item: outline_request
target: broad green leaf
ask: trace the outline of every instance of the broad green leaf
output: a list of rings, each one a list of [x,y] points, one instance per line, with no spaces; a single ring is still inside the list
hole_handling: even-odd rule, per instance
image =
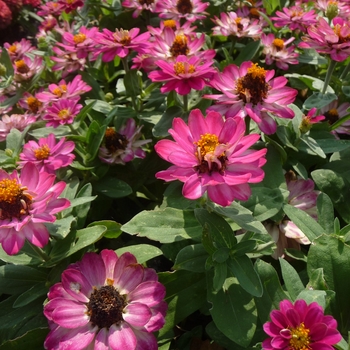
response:
[[[230,255],[230,251],[228,247],[220,247],[212,254],[212,258],[213,262],[219,263],[223,263],[226,262]]]
[[[48,333],[48,329],[44,328],[38,328],[31,330],[20,336],[10,340],[6,341],[0,346],[0,350],[13,350],[26,349],[30,350],[35,349],[42,349],[45,339]]]
[[[122,233],[121,227],[122,225],[114,221],[110,220],[102,220],[100,221],[96,221],[91,223],[86,227],[96,226],[100,225],[105,226],[107,230],[106,231],[104,235],[105,238],[118,238]]]
[[[106,129],[106,126],[100,126],[97,121],[93,120],[88,129],[86,139],[87,147],[86,145],[85,164],[87,165],[96,158],[97,155],[99,151],[100,146],[104,138]]]
[[[330,197],[324,193],[320,193],[317,198],[317,204],[318,222],[324,229],[327,234],[333,233],[334,217],[334,209]]]
[[[186,270],[200,273],[205,271],[205,263],[208,257],[208,254],[202,244],[193,244],[187,246],[180,250],[176,258],[175,263],[173,267],[174,270]]]
[[[159,121],[154,127],[152,131],[153,132],[153,136],[156,137],[163,138],[169,136],[168,130],[172,127],[172,122],[175,117],[183,117],[183,109],[177,106],[170,106],[164,113]]]
[[[59,239],[63,239],[64,238],[68,235],[70,231],[72,226],[76,219],[73,215],[72,215],[65,217],[66,218],[56,220],[54,223],[50,223],[46,224],[50,234],[50,236],[55,237]]]
[[[257,320],[257,311],[253,297],[243,289],[236,278],[230,277],[232,278],[227,278],[222,289],[215,293],[212,288],[208,288],[208,299],[212,306],[210,310],[214,323],[221,332],[231,340],[241,346],[246,347],[249,345],[255,333]],[[210,284],[211,276],[207,276]]]
[[[228,267],[233,274],[237,279],[242,288],[250,294],[256,297],[261,297],[263,293],[263,290],[259,275],[256,272],[250,259],[245,254],[240,256],[232,256],[227,262]]]
[[[329,92],[325,94],[323,94],[319,92],[313,92],[313,94],[307,98],[304,102],[303,107],[304,109],[309,110],[315,107],[319,109],[326,106],[338,98],[336,94],[331,92]],[[323,88],[321,87],[317,86],[319,87],[317,88]]]
[[[142,264],[155,257],[162,255],[162,251],[158,248],[152,245],[146,244],[140,244],[138,245],[133,245],[120,248],[116,250],[117,255],[119,256],[126,252],[129,252],[133,254],[136,258],[138,262],[138,263]]]
[[[246,61],[252,60],[259,50],[260,46],[260,42],[259,40],[255,40],[250,42],[241,49],[238,56],[234,61],[235,64],[238,65],[242,64],[245,60]],[[274,1],[279,1],[277,0],[271,0]]]
[[[214,263],[214,273],[212,285],[213,285],[213,291],[216,292],[217,292],[222,288],[225,281],[227,277],[227,264],[226,262],[224,263]]]
[[[125,182],[116,178],[109,177],[107,178],[105,177],[98,182],[94,184],[94,188],[97,192],[107,196],[111,198],[120,198],[125,197],[129,195],[133,192],[131,187]]]
[[[291,205],[285,204],[283,208],[284,212],[289,218],[306,236],[311,242],[323,233],[325,232],[323,228],[310,216],[306,212]]]
[[[311,271],[309,271],[309,281],[306,287],[307,289],[314,290],[328,290],[328,286],[327,285],[324,276],[324,272],[322,267],[314,269]]]
[[[292,300],[292,301],[296,300],[298,296],[305,288],[297,272],[291,264],[284,259],[280,258],[279,259],[279,263],[280,261],[282,275],[285,287],[287,290]]]
[[[207,227],[209,230],[209,234],[212,242],[215,243],[217,248],[222,247],[232,248],[237,242],[234,233],[229,225],[225,219],[218,215],[212,212],[210,213],[205,209],[195,209],[194,213],[197,219],[203,227]]]
[[[309,304],[313,302],[317,302],[325,311],[326,305],[326,297],[327,295],[325,291],[319,290],[304,290],[300,292],[300,293],[297,297],[297,299],[301,299],[305,300],[307,304]]]
[[[22,307],[39,298],[45,299],[46,295],[48,291],[48,287],[46,286],[45,282],[40,282],[34,285],[19,296],[18,297],[15,301],[13,305],[14,308],[17,308]]]
[[[249,240],[245,240],[241,241],[236,245],[232,251],[232,255],[236,256],[240,256],[244,255],[248,253],[252,253],[256,249],[258,244],[256,240],[250,239]]]
[[[137,235],[140,237],[147,237],[152,240],[158,241],[162,243],[169,243],[181,240],[192,239],[201,241],[202,228],[195,217],[193,211],[189,210],[181,210],[173,208],[166,208],[162,210],[143,211],[133,217],[130,221],[123,225],[121,229],[125,232],[133,235]]]
[[[303,147],[303,145],[301,142],[299,145],[299,149],[305,151],[305,152],[317,155],[322,158],[326,158],[326,156],[322,149],[318,144],[317,141],[312,138],[306,134],[303,134],[301,138],[300,139],[307,147],[308,148]]]
[[[136,98],[141,92],[142,81],[142,77],[141,72],[135,69],[131,69],[125,74],[124,79],[124,84],[126,91],[127,95],[133,97],[131,98]]]
[[[279,308],[279,304],[282,300],[289,299],[288,295],[284,291],[281,286],[280,282],[279,277],[275,269],[269,264],[261,260],[257,260],[255,264],[255,269],[260,277],[261,282],[263,287],[263,295],[259,298],[255,298],[256,305],[258,310],[258,315],[262,324],[269,320],[269,316],[271,311]]]
[[[350,147],[350,142],[349,140],[331,139],[317,139],[317,143],[325,154],[328,154],[341,151],[346,149]]]

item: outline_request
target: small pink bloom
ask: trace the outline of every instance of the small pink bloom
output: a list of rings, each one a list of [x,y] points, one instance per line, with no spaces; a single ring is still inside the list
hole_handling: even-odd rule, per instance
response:
[[[252,193],[248,183],[257,183],[263,181],[264,173],[261,167],[266,163],[265,155],[267,150],[263,149],[256,151],[247,149],[259,140],[259,134],[245,135],[245,122],[240,118],[230,118],[225,120],[218,112],[209,112],[205,119],[199,108],[190,112],[187,126],[181,118],[174,118],[173,127],[169,132],[176,142],[167,139],[161,140],[155,145],[155,150],[161,157],[174,165],[168,169],[157,173],[156,177],[167,182],[177,180],[184,182],[182,193],[187,199],[198,199],[206,192],[212,201],[223,206],[228,206],[235,200],[247,200]]]
[[[49,15],[59,17],[64,10],[65,5],[57,2],[55,1],[48,1],[48,2],[41,4],[37,13],[40,16],[44,16],[44,17]]]
[[[28,81],[43,70],[43,60],[40,56],[35,56],[33,59],[27,56],[23,56],[23,58],[14,60],[13,64],[14,70],[14,77],[15,81],[19,82]]]
[[[16,129],[20,131],[22,131],[29,125],[35,122],[36,121],[36,117],[32,115],[26,114],[13,114],[9,116],[4,114],[1,118],[0,123],[0,141],[4,141],[12,129]]]
[[[60,100],[53,102],[51,106],[47,108],[47,113],[43,116],[43,120],[49,121],[45,126],[51,126],[55,128],[59,126],[59,125],[72,124],[75,118],[80,111],[83,105],[76,103],[79,102],[75,99],[60,99]]]
[[[349,115],[350,113],[350,103],[348,102],[344,102],[338,106],[339,102],[338,100],[334,100],[328,105],[321,108],[319,112],[323,114],[330,125],[334,124],[335,122],[344,117]],[[337,133],[342,134],[346,134],[350,135],[350,120],[348,120],[334,130]]]
[[[302,131],[301,132],[305,133],[311,129],[312,125],[324,120],[325,120],[326,117],[323,115],[316,115],[317,113],[317,108],[315,107],[311,109],[310,109],[308,113],[307,114],[303,116],[301,124],[298,128]]]
[[[152,12],[152,13],[155,12],[157,0],[125,0],[122,2],[122,6],[129,9],[133,9],[134,11],[132,15],[133,18],[137,18],[144,10]]]
[[[149,74],[149,78],[154,82],[166,82],[160,90],[164,93],[174,90],[181,95],[187,95],[192,89],[200,91],[206,86],[206,80],[211,79],[215,71],[216,70],[212,67],[213,61],[204,62],[198,57],[191,57],[189,58],[183,55],[176,57],[175,62],[168,62],[160,60],[156,61],[155,63],[161,70],[154,71]]]
[[[62,6],[64,11],[67,13],[69,13],[84,5],[84,1],[80,0],[58,0],[57,3]]]
[[[20,42],[17,41],[11,44],[9,43],[4,43],[4,48],[8,50],[7,51],[12,61],[13,62],[17,60],[23,59],[24,55],[28,53],[34,50],[35,50],[35,48],[30,41],[24,38],[19,41]]]
[[[51,174],[54,174],[56,170],[68,166],[73,162],[75,155],[71,153],[74,149],[75,145],[73,141],[66,141],[64,137],[56,143],[54,134],[50,134],[48,137],[40,138],[38,142],[31,140],[23,146],[23,152],[19,155],[20,159],[19,163],[22,168],[26,163],[30,162],[34,163],[40,172],[44,171]]]
[[[44,314],[49,322],[50,331],[44,343],[45,349],[70,349],[73,342],[76,349],[140,349],[158,350],[157,340],[152,333],[162,328],[165,322],[164,318],[167,310],[167,305],[164,300],[166,290],[158,280],[158,276],[154,270],[142,266],[131,253],[125,253],[118,257],[113,250],[102,250],[101,254],[91,253],[86,253],[80,262],[70,265],[62,274],[62,281],[51,287],[48,296],[48,301],[44,308]]]
[[[341,62],[347,59],[350,54],[350,21],[346,21],[339,17],[334,18],[331,27],[323,17],[319,17],[317,23],[309,26],[307,30],[308,35],[302,37],[303,42],[299,43],[299,47],[304,48],[313,48],[319,53],[329,54],[332,60]]]
[[[0,169],[0,242],[5,252],[10,255],[17,254],[23,246],[26,239],[36,246],[42,248],[48,243],[49,237],[49,233],[44,223],[53,223],[56,219],[55,214],[69,207],[70,202],[63,198],[58,198],[64,189],[66,185],[63,181],[54,184],[55,180],[55,175],[39,171],[33,163],[27,163],[21,171],[19,176],[16,170],[11,174],[6,173],[4,170]]]
[[[293,102],[298,92],[297,90],[286,86],[288,80],[284,77],[279,77],[273,78],[274,74],[274,70],[266,70],[249,61],[244,63],[239,67],[233,64],[226,66],[223,72],[216,74],[208,84],[223,94],[204,95],[204,98],[209,98],[215,100],[216,104],[209,107],[208,110],[213,110],[218,112],[228,118],[236,116],[243,118],[247,115],[255,121],[262,132],[269,134],[273,134],[277,128],[276,122],[271,115],[282,118],[286,118],[290,119],[294,117],[294,112],[287,105]]]
[[[296,300],[294,304],[287,300],[280,301],[280,310],[273,310],[270,314],[271,321],[265,323],[263,326],[264,331],[270,337],[263,341],[262,346],[263,350],[283,350],[288,349],[292,350],[303,349],[317,350],[322,349],[326,349],[331,350],[335,344],[341,341],[342,337],[337,329],[337,322],[331,315],[324,315],[324,310],[317,302],[313,302],[308,305],[303,299]]]
[[[133,160],[135,157],[140,158],[145,158],[146,154],[144,150],[140,147],[152,141],[150,139],[140,140],[138,139],[142,136],[141,132],[142,126],[137,127],[134,119],[130,118],[125,125],[117,133],[114,128],[107,128],[102,146],[99,151],[99,157],[103,162],[111,164],[124,164]]]

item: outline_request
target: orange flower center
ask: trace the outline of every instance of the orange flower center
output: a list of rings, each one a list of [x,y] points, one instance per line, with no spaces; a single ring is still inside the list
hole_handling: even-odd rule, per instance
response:
[[[309,347],[310,341],[310,335],[309,337],[310,330],[306,328],[305,327],[304,323],[301,323],[298,327],[294,328],[290,328],[291,334],[291,338],[289,342],[290,349],[293,350],[308,350],[311,348]]]
[[[59,97],[60,97],[65,93],[67,92],[67,86],[64,84],[63,84],[59,86],[54,89],[53,90],[53,94],[54,94]]]
[[[272,45],[278,50],[276,51],[280,51],[283,50],[284,46],[284,41],[282,39],[276,38],[275,38],[272,43]]]
[[[25,60],[19,60],[15,61],[15,64],[18,72],[24,74],[29,72],[30,70],[30,69],[24,61]]]
[[[67,109],[63,109],[58,112],[58,117],[62,120],[68,119],[70,116],[70,111]]]
[[[187,38],[185,35],[181,34],[180,35],[176,35],[176,36],[172,45],[170,49],[170,52],[172,56],[174,58],[180,55],[187,55],[189,51],[189,49],[187,45]]]
[[[27,100],[28,107],[33,113],[37,113],[39,109],[42,105],[42,103],[36,98],[32,96],[28,97]]]
[[[338,109],[331,109],[324,114],[326,118],[330,125],[334,124],[339,118],[339,114],[337,110]]]
[[[114,128],[107,128],[106,132],[105,133],[105,137],[104,142],[105,146],[110,153],[114,153],[118,150],[123,150],[127,149],[128,141],[125,135],[120,134],[116,132]]]
[[[193,7],[193,5],[191,1],[189,0],[178,0],[176,6],[177,11],[183,15],[192,13]]]
[[[176,29],[176,21],[174,20],[170,20],[172,19],[163,21],[164,27],[169,27],[173,29]]]
[[[338,24],[336,24],[333,29],[334,33],[339,37],[338,43],[342,43],[349,42],[350,40],[350,35],[344,36],[341,35],[341,30],[343,27]]]
[[[123,45],[129,45],[131,42],[131,37],[129,36],[129,32],[130,31],[121,29],[122,30],[116,30],[116,34],[120,34],[119,35],[121,39],[117,39],[116,35],[115,37],[115,41],[118,42]]]
[[[76,43],[74,44],[79,44],[85,41],[86,39],[86,35],[82,33],[81,33],[74,35],[73,40]]]
[[[174,65],[174,70],[177,76],[178,75],[188,73],[192,74],[193,73],[195,72],[195,68],[192,64],[188,64],[183,62],[176,62]]]
[[[29,210],[29,207],[32,202],[32,197],[28,194],[24,194],[24,191],[28,189],[25,187],[21,187],[18,183],[16,179],[4,179],[0,181],[0,220],[11,219],[14,217],[18,218],[22,215],[28,214]]]
[[[44,160],[49,158],[50,154],[50,149],[47,144],[35,150],[34,151],[35,158],[38,160]]]
[[[198,146],[198,152],[200,153],[201,157],[203,157],[207,154],[215,151],[216,148],[219,144],[218,136],[214,134],[211,134],[207,133],[203,135],[202,134],[200,140],[194,143]]]
[[[251,103],[255,105],[263,101],[263,99],[267,97],[270,86],[265,80],[266,72],[264,68],[260,67],[256,64],[254,64],[247,70],[247,74],[243,77],[238,79],[236,83],[236,90],[242,100],[247,103]]]
[[[7,48],[8,52],[12,53],[16,53],[17,49],[17,46],[16,45],[11,45],[8,49]]]

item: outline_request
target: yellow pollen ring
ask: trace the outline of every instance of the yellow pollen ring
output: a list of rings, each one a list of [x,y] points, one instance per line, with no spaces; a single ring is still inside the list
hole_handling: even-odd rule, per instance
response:
[[[290,338],[289,345],[291,350],[308,350],[311,348],[309,347],[310,341],[310,337],[309,335],[310,331],[309,329],[305,327],[304,323],[302,322],[298,327],[294,328],[290,328],[291,336],[291,340]]]
[[[272,44],[276,49],[281,50],[284,48],[284,41],[282,39],[276,38],[275,38],[272,43]]]
[[[249,69],[248,67],[247,74],[249,74],[253,77],[251,78],[261,78],[265,79],[266,74],[266,70],[264,68],[260,67],[259,67],[257,63],[254,63]]]
[[[169,27],[173,29],[177,28],[176,27],[176,21],[174,20],[170,20],[172,19],[163,21],[164,27]]]
[[[11,45],[8,49],[9,52],[12,53],[16,53],[17,49],[17,46],[15,45]]]
[[[174,70],[176,74],[176,75],[190,73],[190,74],[194,73],[196,69],[195,68],[192,64],[188,64],[187,62],[176,62],[174,65]]]
[[[0,181],[0,202],[6,202],[12,204],[16,202],[17,198],[19,198],[23,192],[23,188],[19,185],[16,179],[4,179]]]
[[[61,119],[68,119],[70,115],[69,110],[67,109],[63,109],[58,112],[58,117]]]
[[[34,151],[35,158],[38,160],[44,160],[49,158],[50,154],[50,147],[49,149],[48,145],[43,145],[42,147],[35,150]]]
[[[207,133],[203,135],[202,134],[200,140],[196,142],[193,143],[198,146],[198,151],[196,154],[198,157],[199,155],[198,153],[199,151],[202,159],[206,154],[214,152],[217,146],[220,144],[217,135]]]
[[[79,44],[85,41],[86,39],[86,35],[82,33],[80,33],[75,35],[74,34],[73,40],[75,44]]]
[[[41,107],[42,103],[36,98],[32,96],[31,96],[27,98],[27,103],[30,110],[34,112],[37,112],[40,107]]]

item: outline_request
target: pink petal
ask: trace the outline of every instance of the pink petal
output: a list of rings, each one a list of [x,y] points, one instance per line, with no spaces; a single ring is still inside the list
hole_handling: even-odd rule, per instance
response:
[[[136,330],[134,330],[134,332],[137,338],[137,345],[135,349],[136,350],[158,350],[158,347],[157,340],[153,334]]]
[[[100,329],[95,339],[94,346],[94,350],[109,350],[108,338],[109,334],[107,328],[103,328],[101,329]]]
[[[132,326],[134,327],[138,327],[139,328],[145,326],[151,318],[152,314],[149,307],[144,304],[138,303],[131,303],[133,304],[129,304],[124,308],[123,315],[123,319]]]
[[[166,293],[165,288],[161,283],[152,281],[147,281],[149,282],[144,282],[138,285],[134,290],[129,293],[128,298],[129,302],[134,303],[132,302],[142,303],[150,307],[154,306],[164,299]]]
[[[142,282],[143,278],[143,269],[142,265],[138,264],[135,264],[125,267],[116,286],[120,294],[127,294],[131,292],[133,290]]]
[[[89,281],[90,285],[98,288],[104,285],[106,280],[105,269],[104,263],[100,255],[91,252],[90,254],[89,252],[85,254],[80,263],[80,269],[85,278]]]
[[[72,268],[67,268],[62,274],[61,280],[64,288],[67,292],[69,294],[75,299],[79,301],[84,303],[88,303],[89,299],[88,297],[92,291],[92,287],[85,277],[81,273],[81,272],[77,270]]]
[[[123,322],[118,326],[114,324],[110,327],[108,341],[109,345],[112,350],[135,350],[137,343],[137,339],[133,330],[126,322]]]
[[[117,283],[119,280],[121,275],[126,267],[131,264],[137,264],[137,261],[134,255],[128,252],[126,252],[120,256],[115,265],[113,276],[114,283]]]
[[[205,191],[202,186],[200,180],[197,173],[195,173],[187,179],[183,187],[182,192],[184,196],[185,197],[189,199],[197,199],[201,197]]]
[[[65,302],[62,299],[60,305],[56,307],[52,314],[53,321],[59,325],[65,328],[73,329],[73,328],[85,326],[89,321],[89,317],[86,313],[87,309],[83,304],[74,303],[73,301],[69,301]]]

